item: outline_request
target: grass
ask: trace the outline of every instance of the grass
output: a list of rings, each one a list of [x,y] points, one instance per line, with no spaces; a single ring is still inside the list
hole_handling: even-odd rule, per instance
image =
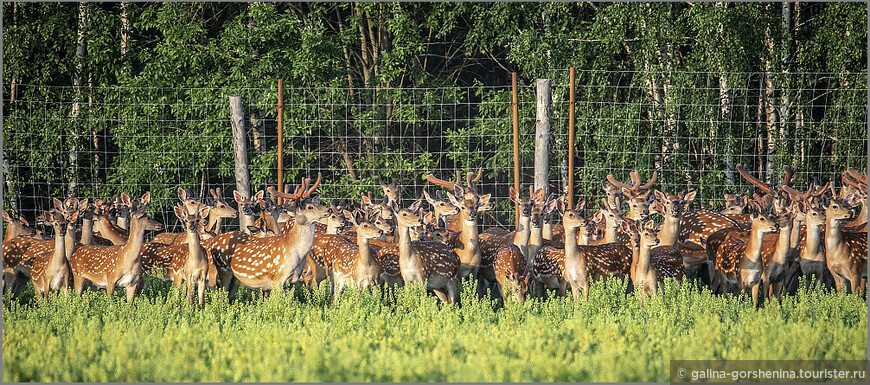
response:
[[[358,293],[348,289],[336,305],[331,304],[326,283],[311,294],[298,288],[263,300],[259,293],[242,289],[238,301],[228,301],[223,291],[208,293],[204,311],[188,306],[177,291],[151,278],[144,294],[130,307],[118,292],[113,299],[96,292],[66,297],[55,295],[47,303],[36,300],[30,287],[18,301],[7,300],[3,316],[3,381],[101,382],[110,381],[175,382],[183,381],[270,382],[301,381],[356,382],[432,381],[571,382],[648,381],[667,383],[670,359],[867,359],[867,301],[847,294],[813,293],[790,297],[755,310],[750,301],[728,296],[715,296],[688,283],[668,282],[662,294],[641,306],[634,295],[622,295],[623,282],[595,283],[588,301],[559,298],[502,306],[500,302],[474,299],[472,284],[463,285],[461,308],[442,306],[434,296],[423,296],[419,286],[400,290],[394,303],[379,291]]]

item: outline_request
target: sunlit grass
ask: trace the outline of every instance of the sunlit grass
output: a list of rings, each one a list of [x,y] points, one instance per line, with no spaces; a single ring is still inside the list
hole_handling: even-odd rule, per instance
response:
[[[333,305],[328,281],[312,292],[298,287],[263,298],[259,292],[241,289],[237,301],[228,301],[224,291],[208,292],[204,311],[188,305],[181,293],[160,280],[148,279],[148,288],[130,306],[118,292],[113,299],[98,291],[67,297],[55,295],[46,303],[36,299],[30,286],[18,301],[5,300],[3,324],[3,373],[5,381],[133,381],[156,382],[195,381],[248,381],[271,382],[296,381],[527,381],[550,382],[595,381],[667,381],[669,359],[867,359],[867,309],[865,300],[847,294],[815,293],[783,298],[756,311],[748,300],[715,295],[690,283],[667,282],[661,294],[641,306],[634,294],[624,294],[624,282],[594,283],[588,301],[551,297],[547,301],[531,300],[523,304],[475,298],[475,285],[467,283],[460,289],[462,307],[445,306],[418,286],[397,290],[395,297],[380,290],[358,292],[349,288]]]

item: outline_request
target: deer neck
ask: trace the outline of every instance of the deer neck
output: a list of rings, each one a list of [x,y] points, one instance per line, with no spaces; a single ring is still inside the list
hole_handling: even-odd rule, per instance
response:
[[[821,223],[808,223],[806,225],[806,238],[804,247],[801,250],[802,255],[809,256],[815,256],[820,254],[824,257],[822,238]]]
[[[122,263],[125,271],[129,270],[127,268],[135,264],[139,260],[139,256],[144,240],[144,235],[145,229],[143,221],[136,220],[131,223],[129,237],[122,249]]]
[[[67,229],[65,237],[65,245],[64,249],[65,255],[68,260],[70,259],[76,247],[76,242],[75,237],[76,227],[74,221],[67,224]]]
[[[219,233],[219,231],[221,227],[222,221],[222,217],[221,217],[217,215],[209,215],[209,217],[205,230],[214,232],[215,234]]]
[[[374,261],[374,257],[371,252],[369,244],[369,238],[365,238],[358,234],[357,237],[357,244],[359,248],[359,255],[355,264],[359,267],[364,268],[372,265]]]
[[[278,224],[277,220],[277,216],[263,210],[260,215],[263,220],[265,221],[267,229],[274,232],[276,234],[280,234],[281,230]]]
[[[480,259],[479,238],[478,228],[476,218],[467,219],[462,217],[462,230],[458,238],[463,250],[457,250],[457,253],[463,262],[470,262],[473,264],[479,264]]]
[[[188,253],[188,261],[194,260],[199,261],[206,259],[206,256],[202,254],[201,243],[201,238],[198,229],[190,227],[186,231],[187,235]]]
[[[553,238],[553,226],[552,222],[544,222],[542,229],[542,238],[548,240],[552,240]]]
[[[578,263],[580,255],[580,248],[575,241],[577,236],[578,228],[574,227],[564,227],[565,243],[565,260],[566,264],[571,263]]]
[[[745,252],[745,257],[751,261],[755,263],[760,262],[761,251],[762,247],[762,242],[764,234],[757,226],[758,225],[753,224],[751,228],[751,234],[750,239]]]
[[[248,226],[252,226],[254,221],[254,219],[253,215],[249,215],[241,213],[240,212],[239,217],[240,227],[242,232],[249,235],[251,234],[249,228],[248,230]]]
[[[659,228],[658,237],[660,241],[659,246],[671,246],[675,251],[677,248],[677,239],[680,229],[679,222],[680,224],[680,218],[667,215]]]
[[[94,225],[94,230],[99,231],[102,237],[107,239],[115,245],[122,245],[127,242],[128,238],[123,236],[115,225],[105,216],[100,216],[98,220]]]
[[[81,238],[80,243],[84,245],[89,245],[93,243],[93,227],[94,223],[93,218],[83,218]]]
[[[63,259],[68,258],[68,254],[66,254],[66,249],[67,237],[70,231],[67,231],[67,235],[60,235],[60,231],[57,231],[54,238],[54,249],[50,260],[49,265],[53,266],[57,266],[62,263]]]
[[[584,233],[579,233],[579,238],[577,238],[577,244],[580,245],[589,245],[590,238],[589,236],[589,232],[587,231],[582,232]]]
[[[463,228],[461,217],[460,218],[461,212],[456,214],[448,215],[439,215],[439,219],[443,222],[443,228],[457,232],[461,232]]]
[[[543,234],[542,227],[536,226],[532,226],[530,230],[530,234],[528,239],[527,254],[527,266],[531,266],[532,261],[533,263],[534,256],[541,247],[543,240],[542,234]]]
[[[780,227],[775,248],[774,256],[773,260],[779,263],[785,263],[787,257],[790,249],[792,240],[791,233],[793,232],[797,233],[797,231],[792,231],[793,225],[791,221],[789,221],[787,227]]]
[[[411,243],[410,228],[408,227],[400,225],[396,227],[396,232],[398,232],[398,241],[399,257],[401,262],[406,264],[411,261],[412,255]]]
[[[337,224],[332,221],[328,221],[327,223],[326,234],[338,235],[339,231],[337,231],[341,228],[342,224]]]
[[[800,245],[800,228],[804,225],[804,221],[797,219],[799,218],[794,218],[792,222],[790,235],[791,235],[789,244],[791,248],[797,250]]]
[[[841,229],[842,220],[831,219],[829,215],[826,220],[825,229],[825,249],[831,251],[836,250],[841,247],[844,241]]]
[[[7,227],[4,237],[4,243],[13,239],[20,235],[24,234],[24,224],[15,222],[10,222]]]
[[[513,243],[522,249],[523,248],[528,246],[529,240],[531,234],[530,223],[530,216],[521,215],[520,220],[515,231]]]
[[[130,229],[129,228],[129,217],[126,215],[122,215],[117,217],[117,221],[116,225],[120,228],[126,230]]]
[[[643,274],[648,273],[651,267],[650,262],[650,257],[651,245],[647,243],[642,240],[638,246],[634,246],[634,251],[636,258],[636,265],[634,268],[637,273]]]

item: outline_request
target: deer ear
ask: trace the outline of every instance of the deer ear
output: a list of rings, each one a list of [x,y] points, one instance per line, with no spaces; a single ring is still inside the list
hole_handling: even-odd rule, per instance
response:
[[[462,207],[462,205],[459,200],[454,194],[449,193],[447,194],[446,194],[451,203],[458,208],[461,207]]]
[[[660,201],[664,201],[667,200],[667,199],[664,194],[660,191],[658,190],[654,190],[654,194],[656,199]]]
[[[398,213],[400,209],[397,203],[398,202],[392,202],[391,201],[390,208],[393,212],[394,213]]]
[[[654,221],[650,220],[646,222],[645,227],[650,230],[654,230],[655,229],[655,225]]]
[[[518,204],[519,204],[518,199],[518,194],[517,190],[513,187],[510,187],[509,190],[509,198],[514,202]]]
[[[262,200],[264,196],[264,192],[263,190],[259,190],[255,195],[255,198],[258,200]]]
[[[486,194],[482,196],[481,196],[478,203],[478,206],[482,208],[486,208],[488,209],[490,202],[491,198],[491,194]],[[484,211],[486,210],[482,210],[480,211]]]
[[[423,194],[427,202],[433,205],[434,207],[435,203],[435,200],[425,191],[423,191]]]
[[[596,212],[593,216],[594,221],[596,222],[600,222],[603,218],[603,211],[601,210],[597,211]]]
[[[696,191],[692,191],[688,193],[683,198],[686,203],[693,201],[696,195]]]
[[[664,206],[659,200],[655,200],[652,205],[655,212],[661,215],[663,215],[665,211]]]
[[[151,198],[151,194],[150,192],[146,192],[144,196],[141,199],[142,204],[144,205],[148,205],[150,202]]]
[[[199,212],[201,218],[206,218],[209,216],[210,212],[210,207],[208,206],[203,206],[199,211]]]
[[[580,200],[576,205],[574,211],[579,213],[580,212],[585,209],[586,203],[586,201],[584,200]]]
[[[242,204],[243,204],[245,199],[244,198],[241,193],[237,190],[234,190],[233,193],[234,198],[237,203]]]
[[[185,191],[182,187],[178,187],[177,192],[177,196],[179,200],[184,201],[186,197]]]
[[[360,192],[361,198],[361,202],[363,206],[370,206],[372,203],[370,197],[371,196],[368,196],[362,192]]]
[[[535,191],[534,200],[536,200],[538,202],[543,202],[545,198],[545,192],[544,188],[539,188],[539,189]]]
[[[70,223],[74,222],[78,219],[79,213],[79,211],[72,211],[69,216],[68,220]]]
[[[64,209],[62,201],[56,198],[53,198],[53,204],[55,209],[62,212]]]
[[[420,208],[421,200],[416,200],[408,209],[416,214],[418,213]]]
[[[30,226],[29,222],[23,217],[21,217],[20,220],[25,226]],[[4,212],[5,214],[5,211]]]
[[[186,220],[186,212],[183,206],[181,205],[177,205],[175,206],[174,207],[174,212],[177,217],[182,221]]]
[[[2,213],[3,219],[8,222],[10,223],[14,221],[13,220],[7,212],[8,211],[3,210]]]
[[[631,233],[632,231],[631,224],[628,222],[630,221],[622,221],[619,226],[622,231],[626,233]]]
[[[622,194],[627,197],[633,197],[634,195],[633,191],[624,187],[622,187],[621,190]]]
[[[80,205],[79,210],[82,211],[87,210],[89,205],[89,198],[84,198],[80,203]]]

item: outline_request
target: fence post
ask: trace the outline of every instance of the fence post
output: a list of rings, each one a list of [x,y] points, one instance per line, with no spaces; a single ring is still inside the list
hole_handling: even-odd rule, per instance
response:
[[[243,122],[242,102],[240,95],[234,95],[229,97],[231,117],[231,123],[233,139],[234,158],[235,168],[236,190],[245,198],[250,198],[249,187],[249,178],[247,162],[247,156]],[[241,231],[247,233],[247,227],[253,223],[253,218],[240,212]]]
[[[546,197],[548,193],[548,166],[550,126],[549,118],[550,108],[550,79],[538,79],[536,86],[536,121],[534,187],[537,190],[543,188]]]
[[[574,148],[575,126],[575,68],[571,66],[569,74],[569,125],[568,148],[567,196],[567,208],[573,208],[574,186]]]
[[[278,91],[277,122],[278,141],[277,150],[277,191],[284,192],[283,175],[283,113],[284,109],[283,98],[283,80],[278,78]],[[282,205],[282,198],[277,196],[277,204]]]
[[[511,107],[512,115],[513,133],[514,181],[514,187],[517,192],[520,192],[519,148],[518,119],[518,100],[517,77],[517,73],[513,71],[511,75],[512,81],[512,103]],[[515,205],[515,223],[518,227],[520,216],[520,209],[518,205]]]

